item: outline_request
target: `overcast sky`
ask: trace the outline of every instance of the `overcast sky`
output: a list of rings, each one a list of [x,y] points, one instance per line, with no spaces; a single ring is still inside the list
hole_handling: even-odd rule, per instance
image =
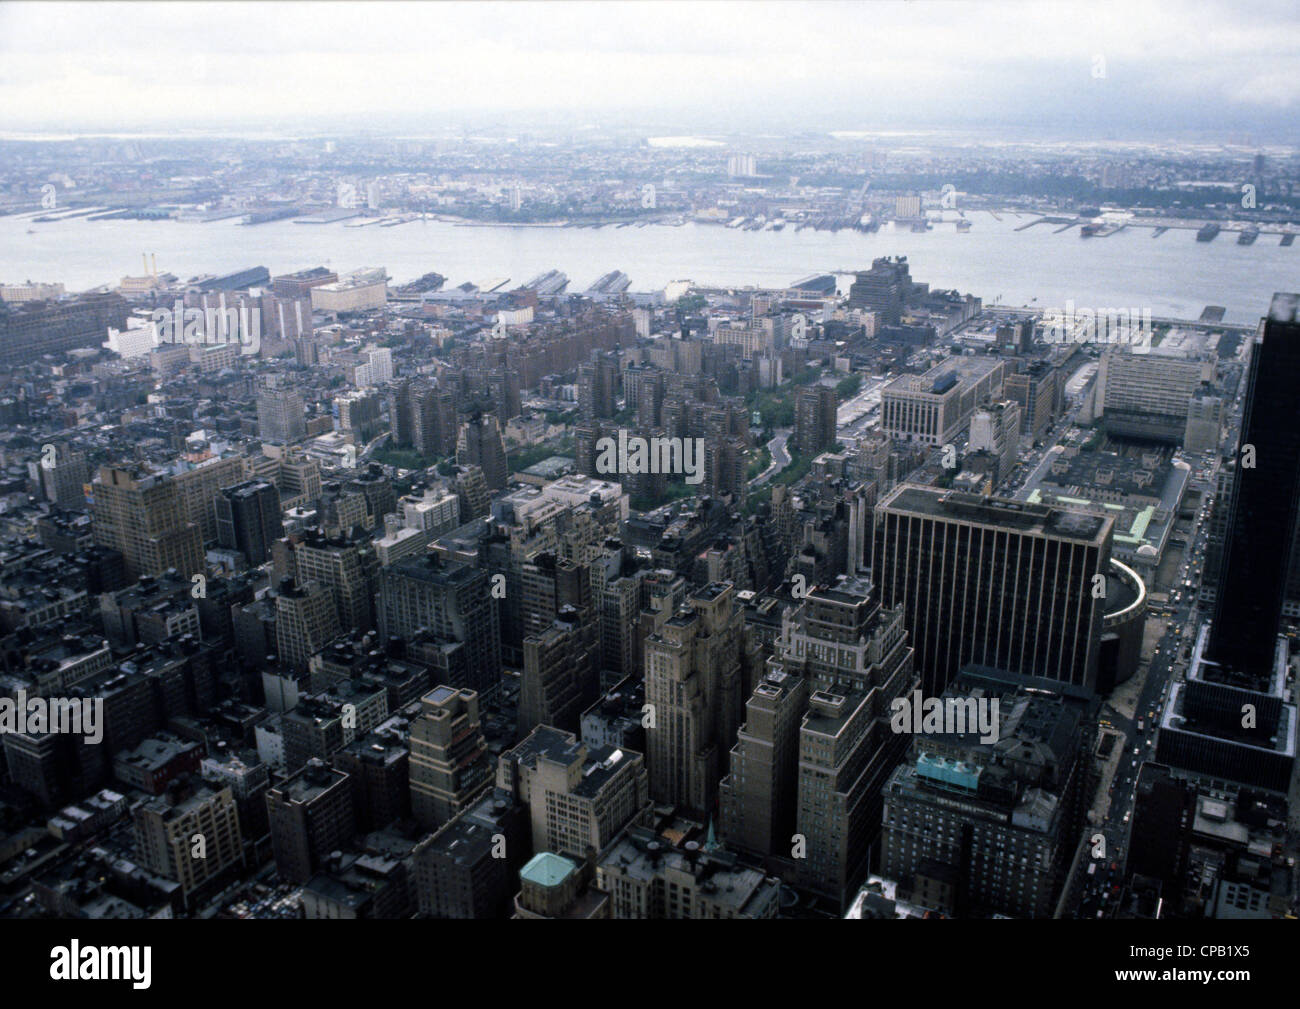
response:
[[[123,130],[187,124],[199,129],[270,123],[313,130],[367,122],[425,125],[472,122],[502,113],[593,118],[707,129],[874,128],[1020,125],[1069,135],[1096,129],[1112,136],[1161,138],[1199,129],[1292,141],[1300,108],[1300,5],[1293,3],[939,3],[901,3],[326,3],[0,3],[0,131]]]

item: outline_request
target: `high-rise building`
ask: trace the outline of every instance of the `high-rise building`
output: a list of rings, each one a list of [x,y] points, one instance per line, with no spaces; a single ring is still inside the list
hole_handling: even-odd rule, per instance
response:
[[[800,728],[808,706],[808,684],[804,678],[785,672],[775,658],[746,705],[746,718],[731,754],[730,772],[720,783],[720,833],[728,845],[756,855],[790,854],[794,838]]]
[[[409,743],[409,757],[412,812],[418,824],[426,830],[436,829],[473,803],[492,782],[491,760],[480,723],[478,693],[441,684],[422,698],[419,714],[411,724]]]
[[[330,767],[314,757],[301,771],[269,790],[266,797],[272,844],[277,870],[284,881],[301,884],[307,883],[331,853],[349,845],[355,832],[351,788],[347,775]]]
[[[962,665],[975,664],[1096,688],[1114,518],[902,483],[877,504],[872,576],[886,605],[901,606],[926,696],[937,696]]]
[[[819,384],[799,388],[795,401],[795,430],[792,442],[794,449],[806,455],[814,455],[830,447],[835,443],[837,428],[837,413],[836,394],[834,388]]]
[[[1021,423],[1021,411],[1019,405],[1012,400],[987,403],[976,410],[972,417],[968,447],[971,452],[987,451],[995,462],[993,480],[995,484],[1005,480],[1017,463],[1019,451],[1019,439]]]
[[[627,825],[647,822],[651,808],[648,776],[642,754],[604,745],[590,749],[573,734],[542,724],[497,761],[496,789],[511,793],[530,808],[533,850],[566,855],[584,861],[598,856]]]
[[[0,367],[10,367],[31,362],[46,354],[56,354],[80,348],[97,349],[107,340],[109,328],[126,329],[130,306],[118,293],[104,294],[84,294],[65,301],[41,300],[11,302],[0,299]]]
[[[135,850],[142,866],[159,875],[180,884],[183,896],[188,899],[192,892],[243,859],[241,831],[235,800],[229,787],[214,788],[195,780],[175,783],[164,793],[136,804],[132,809]]]
[[[662,920],[770,919],[775,918],[780,905],[780,880],[750,866],[740,864],[734,854],[711,843],[692,840],[676,846],[647,827],[632,827],[602,856],[596,867],[598,889],[609,895],[610,917],[620,919]]]
[[[1127,847],[1126,872],[1162,881],[1171,893],[1180,890],[1185,880],[1189,862],[1191,833],[1196,811],[1196,793],[1189,783],[1174,775],[1167,765],[1146,761],[1139,767]]]
[[[1109,434],[1181,444],[1184,436],[1191,399],[1204,382],[1214,381],[1216,359],[1213,354],[1196,357],[1179,357],[1158,353],[1136,353],[1132,347],[1110,346],[1103,353],[1097,373],[1097,399],[1102,408],[1102,421]]]
[[[62,443],[54,443],[53,453],[47,457],[44,450],[38,468],[41,493],[44,499],[65,508],[82,508],[85,504],[85,484],[90,481],[91,472],[87,457],[84,452],[77,451]]]
[[[505,487],[508,475],[507,462],[503,436],[497,418],[492,414],[480,414],[471,418],[461,425],[456,451],[456,460],[460,465],[476,465],[482,470],[489,490],[496,491]]]
[[[856,309],[868,309],[879,313],[881,325],[899,325],[905,301],[911,291],[912,283],[906,257],[889,258],[882,257],[874,260],[870,270],[858,272],[850,288],[849,307]]]
[[[380,571],[380,630],[386,641],[398,636],[409,642],[424,630],[455,653],[455,667],[461,670],[462,682],[452,681],[450,685],[490,695],[499,690],[501,670],[501,636],[498,612],[486,571],[432,554],[401,561]]]
[[[275,629],[277,654],[280,662],[291,669],[301,672],[307,669],[312,656],[345,631],[338,619],[333,589],[311,580],[296,583],[287,580],[281,586],[275,597]]]
[[[187,520],[177,486],[165,473],[105,466],[101,468],[92,488],[93,535],[97,544],[119,551],[124,559],[128,580],[135,581],[142,575],[160,575],[172,567],[187,577],[204,570],[201,534],[195,523]]]
[[[1300,498],[1300,433],[1292,422],[1295,381],[1300,378],[1300,295],[1277,293],[1251,344],[1238,458],[1225,517],[1226,526],[1212,621],[1200,629],[1185,680],[1172,686],[1157,738],[1157,760],[1178,769],[1213,780],[1229,780],[1285,793],[1290,789],[1297,751],[1297,709],[1288,686],[1288,645],[1278,634],[1286,590]]]
[[[1294,423],[1294,394],[1300,375],[1300,295],[1276,294],[1258,334],[1251,343],[1237,466],[1227,518],[1228,531],[1208,650],[1208,659],[1243,675],[1266,680],[1272,677],[1289,554],[1279,546],[1290,543],[1300,506],[1300,431]]]
[[[257,397],[258,431],[259,437],[275,444],[287,445],[303,440],[306,436],[305,406],[302,396],[292,389],[275,389],[262,391]]]
[[[646,699],[652,719],[647,726],[647,751],[652,793],[657,801],[676,804],[705,815],[714,808],[718,784],[739,724],[743,704],[740,654],[743,635],[743,614],[730,583],[712,583],[690,594],[686,607],[661,623],[645,642]]]
[[[913,891],[920,877],[946,879],[952,904],[933,908],[957,918],[999,913],[1016,917],[1052,918],[1084,827],[1092,780],[1089,769],[1097,702],[1092,690],[984,669],[963,670],[943,697],[966,704],[997,701],[998,741],[987,741],[963,719],[964,732],[927,733],[913,737],[911,753],[890,777],[884,795],[881,874]]]
[[[265,481],[247,481],[222,490],[215,499],[216,511],[217,539],[222,546],[240,551],[251,566],[258,566],[270,558],[272,544],[282,536],[282,528],[279,493],[273,484]]]
[[[1001,396],[1006,366],[1004,361],[986,355],[973,357],[955,357],[944,360],[922,375],[903,375],[890,382],[881,392],[881,426],[884,434],[904,442],[918,442],[923,445],[940,446],[953,442],[961,432],[980,403]]]
[[[583,710],[595,700],[599,680],[597,626],[587,616],[588,611],[564,606],[550,626],[541,631],[528,634],[523,640],[523,669],[521,674],[518,708],[519,732],[526,733],[541,724],[569,731],[577,731]]]

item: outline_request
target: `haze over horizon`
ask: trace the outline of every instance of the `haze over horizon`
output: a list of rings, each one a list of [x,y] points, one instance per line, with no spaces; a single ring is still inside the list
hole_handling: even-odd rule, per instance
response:
[[[0,8],[0,130],[9,134],[146,130],[250,130],[292,123],[294,130],[430,130],[472,123],[566,128],[591,124],[705,131],[938,129],[1011,131],[1101,139],[1250,136],[1255,143],[1294,143],[1300,79],[1287,70],[1300,54],[1300,16],[1294,4],[1267,2],[1244,12],[1227,3],[1174,4],[1158,1],[1140,5],[903,3],[403,4],[120,4],[4,3]]]

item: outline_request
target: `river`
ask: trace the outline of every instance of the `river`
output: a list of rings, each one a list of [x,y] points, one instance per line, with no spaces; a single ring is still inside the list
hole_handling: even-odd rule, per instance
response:
[[[296,224],[288,220],[253,226],[219,222],[70,220],[35,224],[24,218],[0,217],[0,282],[63,282],[71,292],[111,283],[142,271],[141,253],[156,255],[159,270],[185,277],[263,265],[274,275],[324,264],[340,273],[363,266],[384,266],[397,284],[436,270],[453,284],[506,277],[514,287],[547,270],[560,269],[570,277],[569,291],[581,291],[607,271],[621,269],[631,277],[633,291],[651,291],[680,278],[720,286],[784,286],[810,273],[868,267],[877,255],[907,255],[913,278],[937,288],[955,288],[1004,305],[1111,307],[1148,308],[1153,316],[1195,319],[1207,303],[1226,306],[1226,321],[1249,324],[1258,319],[1275,291],[1300,290],[1300,246],[1280,247],[1277,235],[1263,235],[1251,246],[1239,246],[1227,231],[1211,243],[1197,243],[1192,230],[1171,230],[1154,239],[1149,228],[1131,228],[1106,237],[1082,239],[1077,228],[1056,235],[1056,225],[1041,224],[1016,232],[1033,217],[972,211],[972,230],[959,234],[951,223],[920,234],[887,226],[876,233],[799,231],[747,232],[714,225],[578,228],[461,226],[447,222],[417,221],[393,227]]]

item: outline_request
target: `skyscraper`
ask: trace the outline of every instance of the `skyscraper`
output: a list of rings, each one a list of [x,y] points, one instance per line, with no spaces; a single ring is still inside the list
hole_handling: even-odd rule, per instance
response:
[[[1200,628],[1184,682],[1174,684],[1160,724],[1156,755],[1160,762],[1212,781],[1233,781],[1286,793],[1292,783],[1298,743],[1297,711],[1288,682],[1288,646],[1278,633],[1288,575],[1300,489],[1300,432],[1294,424],[1294,395],[1300,372],[1300,295],[1277,293],[1251,345],[1238,458],[1227,512],[1220,572],[1212,621]]]
[[[1300,294],[1275,294],[1267,316],[1251,345],[1251,359],[1247,375],[1238,466],[1228,516],[1228,531],[1208,650],[1208,658],[1243,674],[1268,679],[1272,673],[1276,641],[1289,560],[1285,545],[1291,543],[1300,492],[1300,428],[1295,421],[1295,395],[1300,383]]]
[[[93,535],[96,543],[117,550],[123,555],[128,579],[134,581],[142,575],[160,575],[171,567],[187,577],[203,570],[204,560],[200,533],[195,523],[187,521],[176,485],[165,473],[105,466],[101,468],[92,488]]]
[[[1096,688],[1114,518],[903,483],[877,505],[872,575],[886,605],[902,605],[926,696],[937,696],[960,667],[969,663]]]
[[[740,654],[744,618],[730,583],[713,583],[690,594],[687,606],[663,622],[645,643],[646,700],[651,710],[651,724],[647,725],[647,753],[652,794],[658,802],[675,803],[702,814],[713,809],[719,779],[738,726],[743,699]]]
[[[290,444],[304,439],[306,434],[305,406],[301,395],[289,389],[264,390],[257,398],[258,428],[259,437],[274,444]]]
[[[835,390],[828,386],[817,384],[798,389],[795,404],[795,431],[792,446],[798,451],[807,455],[812,455],[830,448],[836,440],[836,426],[837,408]]]
[[[270,558],[272,543],[282,535],[282,529],[279,492],[274,485],[264,481],[247,481],[222,490],[215,499],[216,511],[217,538],[222,546],[240,551],[251,566],[257,566]]]
[[[426,830],[436,829],[472,803],[492,783],[492,767],[479,717],[479,698],[476,692],[440,684],[421,700],[420,713],[411,724],[409,761],[412,811],[417,822]]]
[[[492,414],[478,414],[461,425],[456,451],[456,461],[463,465],[469,464],[481,467],[489,489],[495,491],[504,488],[508,477],[507,461],[502,433],[496,416]]]
[[[499,690],[501,670],[501,639],[498,612],[486,572],[459,561],[447,560],[435,554],[399,562],[380,571],[380,629],[386,641],[398,636],[409,642],[423,629],[455,652],[453,667],[461,670],[464,681],[449,684],[488,694]]]

